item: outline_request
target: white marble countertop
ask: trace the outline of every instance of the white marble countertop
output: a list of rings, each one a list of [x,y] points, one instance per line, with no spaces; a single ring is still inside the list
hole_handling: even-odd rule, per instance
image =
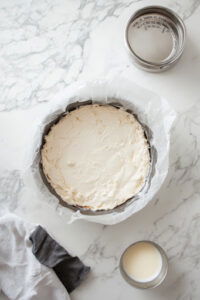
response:
[[[124,300],[134,299],[143,300],[198,300],[200,296],[199,276],[200,272],[200,200],[200,93],[200,0],[159,1],[101,0],[97,1],[85,0],[47,0],[43,1],[21,0],[10,1],[2,0],[0,4],[0,111],[1,142],[0,153],[0,183],[1,191],[0,196],[1,212],[8,208],[13,211],[17,208],[20,201],[20,194],[24,186],[21,176],[23,169],[24,157],[27,143],[32,143],[29,134],[36,107],[45,106],[62,89],[75,80],[99,78],[108,74],[115,76],[121,74],[128,78],[133,78],[136,83],[164,96],[177,112],[177,119],[172,130],[169,174],[162,188],[148,207],[118,225],[108,226],[78,221],[70,225],[66,224],[66,220],[45,203],[38,204],[34,196],[23,204],[21,215],[29,221],[40,223],[64,246],[73,254],[80,256],[85,263],[91,266],[92,271],[88,279],[70,295],[73,300],[97,299]],[[124,49],[123,36],[123,26],[134,10],[150,3],[161,4],[172,8],[184,19],[187,29],[187,43],[183,56],[176,66],[170,70],[159,74],[146,73],[135,68]],[[139,239],[150,239],[156,241],[166,250],[170,264],[168,277],[160,287],[150,291],[137,290],[127,284],[120,276],[118,266],[120,255],[126,246]]]

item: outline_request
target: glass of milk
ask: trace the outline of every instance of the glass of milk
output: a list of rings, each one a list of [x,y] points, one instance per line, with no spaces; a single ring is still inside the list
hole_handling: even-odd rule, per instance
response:
[[[151,241],[145,241],[139,241],[129,246],[123,253],[120,260],[120,270],[123,277],[128,283],[135,287],[143,289],[153,288],[161,284],[165,278],[167,273],[168,267],[168,260],[166,255],[163,249],[157,244]]]

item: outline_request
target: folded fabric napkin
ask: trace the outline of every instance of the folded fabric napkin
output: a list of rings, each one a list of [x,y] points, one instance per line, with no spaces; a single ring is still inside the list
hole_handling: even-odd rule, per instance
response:
[[[10,299],[15,300],[39,300],[43,299],[54,300],[70,300],[68,292],[70,292],[84,279],[90,268],[83,265],[81,261],[76,257],[71,257],[64,248],[63,248],[53,240],[41,226],[36,226],[22,220],[14,214],[10,213],[0,218],[0,299],[1,297],[1,292]]]
[[[87,275],[90,269],[90,267],[85,266],[78,257],[74,257],[70,256],[68,252],[53,239],[41,226],[38,226],[32,234],[31,233],[30,240],[32,241],[33,245],[32,251],[33,253],[39,261],[39,262],[48,267],[53,268],[53,269],[60,280],[66,288],[69,293],[73,291]]]

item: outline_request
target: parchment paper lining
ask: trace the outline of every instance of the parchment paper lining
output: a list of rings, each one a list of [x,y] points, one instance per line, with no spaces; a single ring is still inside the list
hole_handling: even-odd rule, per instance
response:
[[[121,77],[116,78],[106,78],[91,82],[78,82],[73,84],[61,92],[46,106],[41,107],[34,125],[33,136],[33,143],[27,150],[27,168],[24,174],[28,180],[28,186],[30,193],[34,191],[40,202],[45,201],[55,209],[58,213],[66,216],[66,222],[70,223],[78,219],[85,219],[89,221],[105,224],[115,224],[124,220],[144,207],[154,196],[161,186],[166,176],[168,169],[168,160],[170,136],[170,129],[175,118],[175,113],[170,107],[166,100],[154,93],[137,86],[132,80]],[[150,145],[152,166],[148,182],[139,194],[113,210],[92,212],[74,207],[67,207],[60,205],[57,197],[50,192],[44,184],[39,170],[40,156],[40,152],[44,131],[47,131],[49,126],[59,117],[67,110],[75,109],[74,103],[79,102],[88,101],[89,98],[94,103],[108,104],[117,105],[121,104],[128,111],[133,112],[144,127]]]

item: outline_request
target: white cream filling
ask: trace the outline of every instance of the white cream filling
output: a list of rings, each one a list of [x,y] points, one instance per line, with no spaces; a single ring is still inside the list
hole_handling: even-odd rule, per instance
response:
[[[41,152],[43,169],[48,181],[62,199],[69,204],[82,206],[94,210],[105,209],[111,209],[121,204],[131,197],[138,193],[144,185],[149,170],[150,162],[150,157],[148,148],[148,144],[141,126],[132,114],[128,113],[121,109],[117,109],[111,106],[87,105],[71,112],[61,119],[57,124],[53,126],[48,134],[45,138],[45,143]]]

